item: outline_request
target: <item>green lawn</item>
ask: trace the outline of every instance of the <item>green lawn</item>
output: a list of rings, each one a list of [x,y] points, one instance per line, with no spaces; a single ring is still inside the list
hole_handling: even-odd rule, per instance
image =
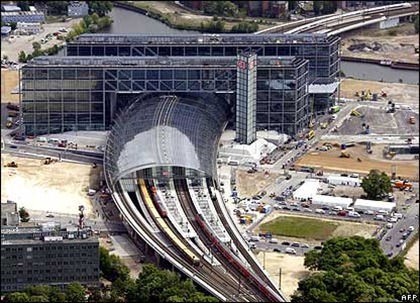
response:
[[[323,221],[315,219],[308,218],[294,217],[278,217],[276,219],[263,224],[260,227],[261,232],[270,232],[274,235],[309,239],[316,240],[327,240],[330,236],[338,226],[340,224],[333,222]]]

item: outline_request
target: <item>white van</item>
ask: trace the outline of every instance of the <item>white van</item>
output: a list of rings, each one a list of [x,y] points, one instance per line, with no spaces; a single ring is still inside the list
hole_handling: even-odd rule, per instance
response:
[[[335,211],[340,211],[344,209],[340,206],[335,206],[335,208],[334,206],[332,210]]]
[[[259,242],[260,241],[260,237],[258,236],[251,236],[250,241],[253,242]]]
[[[352,207],[347,207],[346,210],[352,212],[354,212],[356,210]]]
[[[297,254],[296,250],[290,247],[289,247],[285,249],[285,253],[292,254]]]
[[[315,212],[319,214],[325,214],[325,211],[322,209],[316,209]]]
[[[358,212],[350,211],[348,214],[349,217],[358,218],[362,217],[361,216]]]
[[[388,211],[384,210],[380,210],[379,209],[378,214],[384,215],[388,215],[390,213]]]
[[[269,241],[269,243],[276,244],[278,243],[278,240],[275,238],[271,238]]]
[[[399,219],[403,218],[403,214],[399,213],[394,213],[393,216],[394,217],[398,219]]]

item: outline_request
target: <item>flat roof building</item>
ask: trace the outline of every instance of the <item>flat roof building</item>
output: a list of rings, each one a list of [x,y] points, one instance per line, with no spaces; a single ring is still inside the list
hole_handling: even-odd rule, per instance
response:
[[[20,222],[20,217],[17,208],[17,203],[9,201],[6,202],[8,203],[1,203],[1,226],[18,226]]]
[[[378,211],[383,210],[390,212],[394,210],[396,207],[396,203],[394,202],[388,202],[371,200],[359,199],[357,199],[354,204],[354,207],[356,211],[361,210],[365,211],[366,210]]]
[[[37,22],[41,23],[45,21],[45,17],[43,12],[34,11],[36,12],[28,11],[23,11],[21,12],[2,12],[1,14],[1,18],[2,22],[6,23],[15,22],[15,23],[20,22],[34,23]]]
[[[90,229],[81,229],[70,226],[62,229],[56,224],[45,225],[34,227],[1,227],[1,293],[21,291],[26,287],[36,285],[49,285],[63,288],[70,283],[77,281],[88,286],[98,286],[100,274],[99,265],[99,243],[97,238],[93,237]]]
[[[361,186],[361,184],[362,180],[358,178],[347,177],[339,176],[328,176],[328,178],[327,179],[329,184],[337,185],[352,186]]]
[[[341,206],[342,208],[346,208],[350,206],[353,202],[354,201],[350,198],[337,197],[324,195],[315,195],[312,199],[312,204],[319,205],[325,205],[331,207],[337,206]]]
[[[320,188],[319,180],[313,179],[307,179],[298,189],[293,192],[293,199],[300,200],[302,200],[313,199],[317,193],[319,188]]]

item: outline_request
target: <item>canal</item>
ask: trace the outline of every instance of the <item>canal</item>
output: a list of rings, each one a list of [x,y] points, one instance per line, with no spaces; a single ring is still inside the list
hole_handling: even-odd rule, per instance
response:
[[[165,24],[144,15],[125,9],[114,7],[110,15],[114,21],[112,25],[103,32],[106,33],[130,33],[153,34],[173,34],[182,33],[199,33],[194,31],[183,31],[171,28]],[[341,69],[347,77],[353,77],[359,79],[377,81],[412,84],[419,84],[419,72],[415,70],[406,70],[390,68],[390,67],[367,63],[349,62],[341,61]]]

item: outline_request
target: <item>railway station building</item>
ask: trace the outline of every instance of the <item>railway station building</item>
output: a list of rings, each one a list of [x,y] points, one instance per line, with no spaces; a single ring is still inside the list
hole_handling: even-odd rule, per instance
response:
[[[280,34],[254,35],[250,34],[236,35],[199,35],[153,36],[143,35],[85,34],[67,45],[65,57],[37,57],[22,68],[22,103],[25,133],[35,135],[76,130],[109,130],[116,113],[130,104],[131,100],[147,94],[212,93],[211,97],[223,100],[231,106],[232,119],[236,129],[247,126],[243,119],[236,119],[248,105],[238,103],[238,74],[240,70],[238,56],[242,54],[255,54],[256,70],[244,85],[256,84],[255,103],[246,118],[253,120],[248,138],[237,138],[241,142],[249,143],[257,130],[273,130],[295,136],[307,126],[310,112],[323,111],[334,103],[339,81],[339,38],[320,34],[284,35]]]

